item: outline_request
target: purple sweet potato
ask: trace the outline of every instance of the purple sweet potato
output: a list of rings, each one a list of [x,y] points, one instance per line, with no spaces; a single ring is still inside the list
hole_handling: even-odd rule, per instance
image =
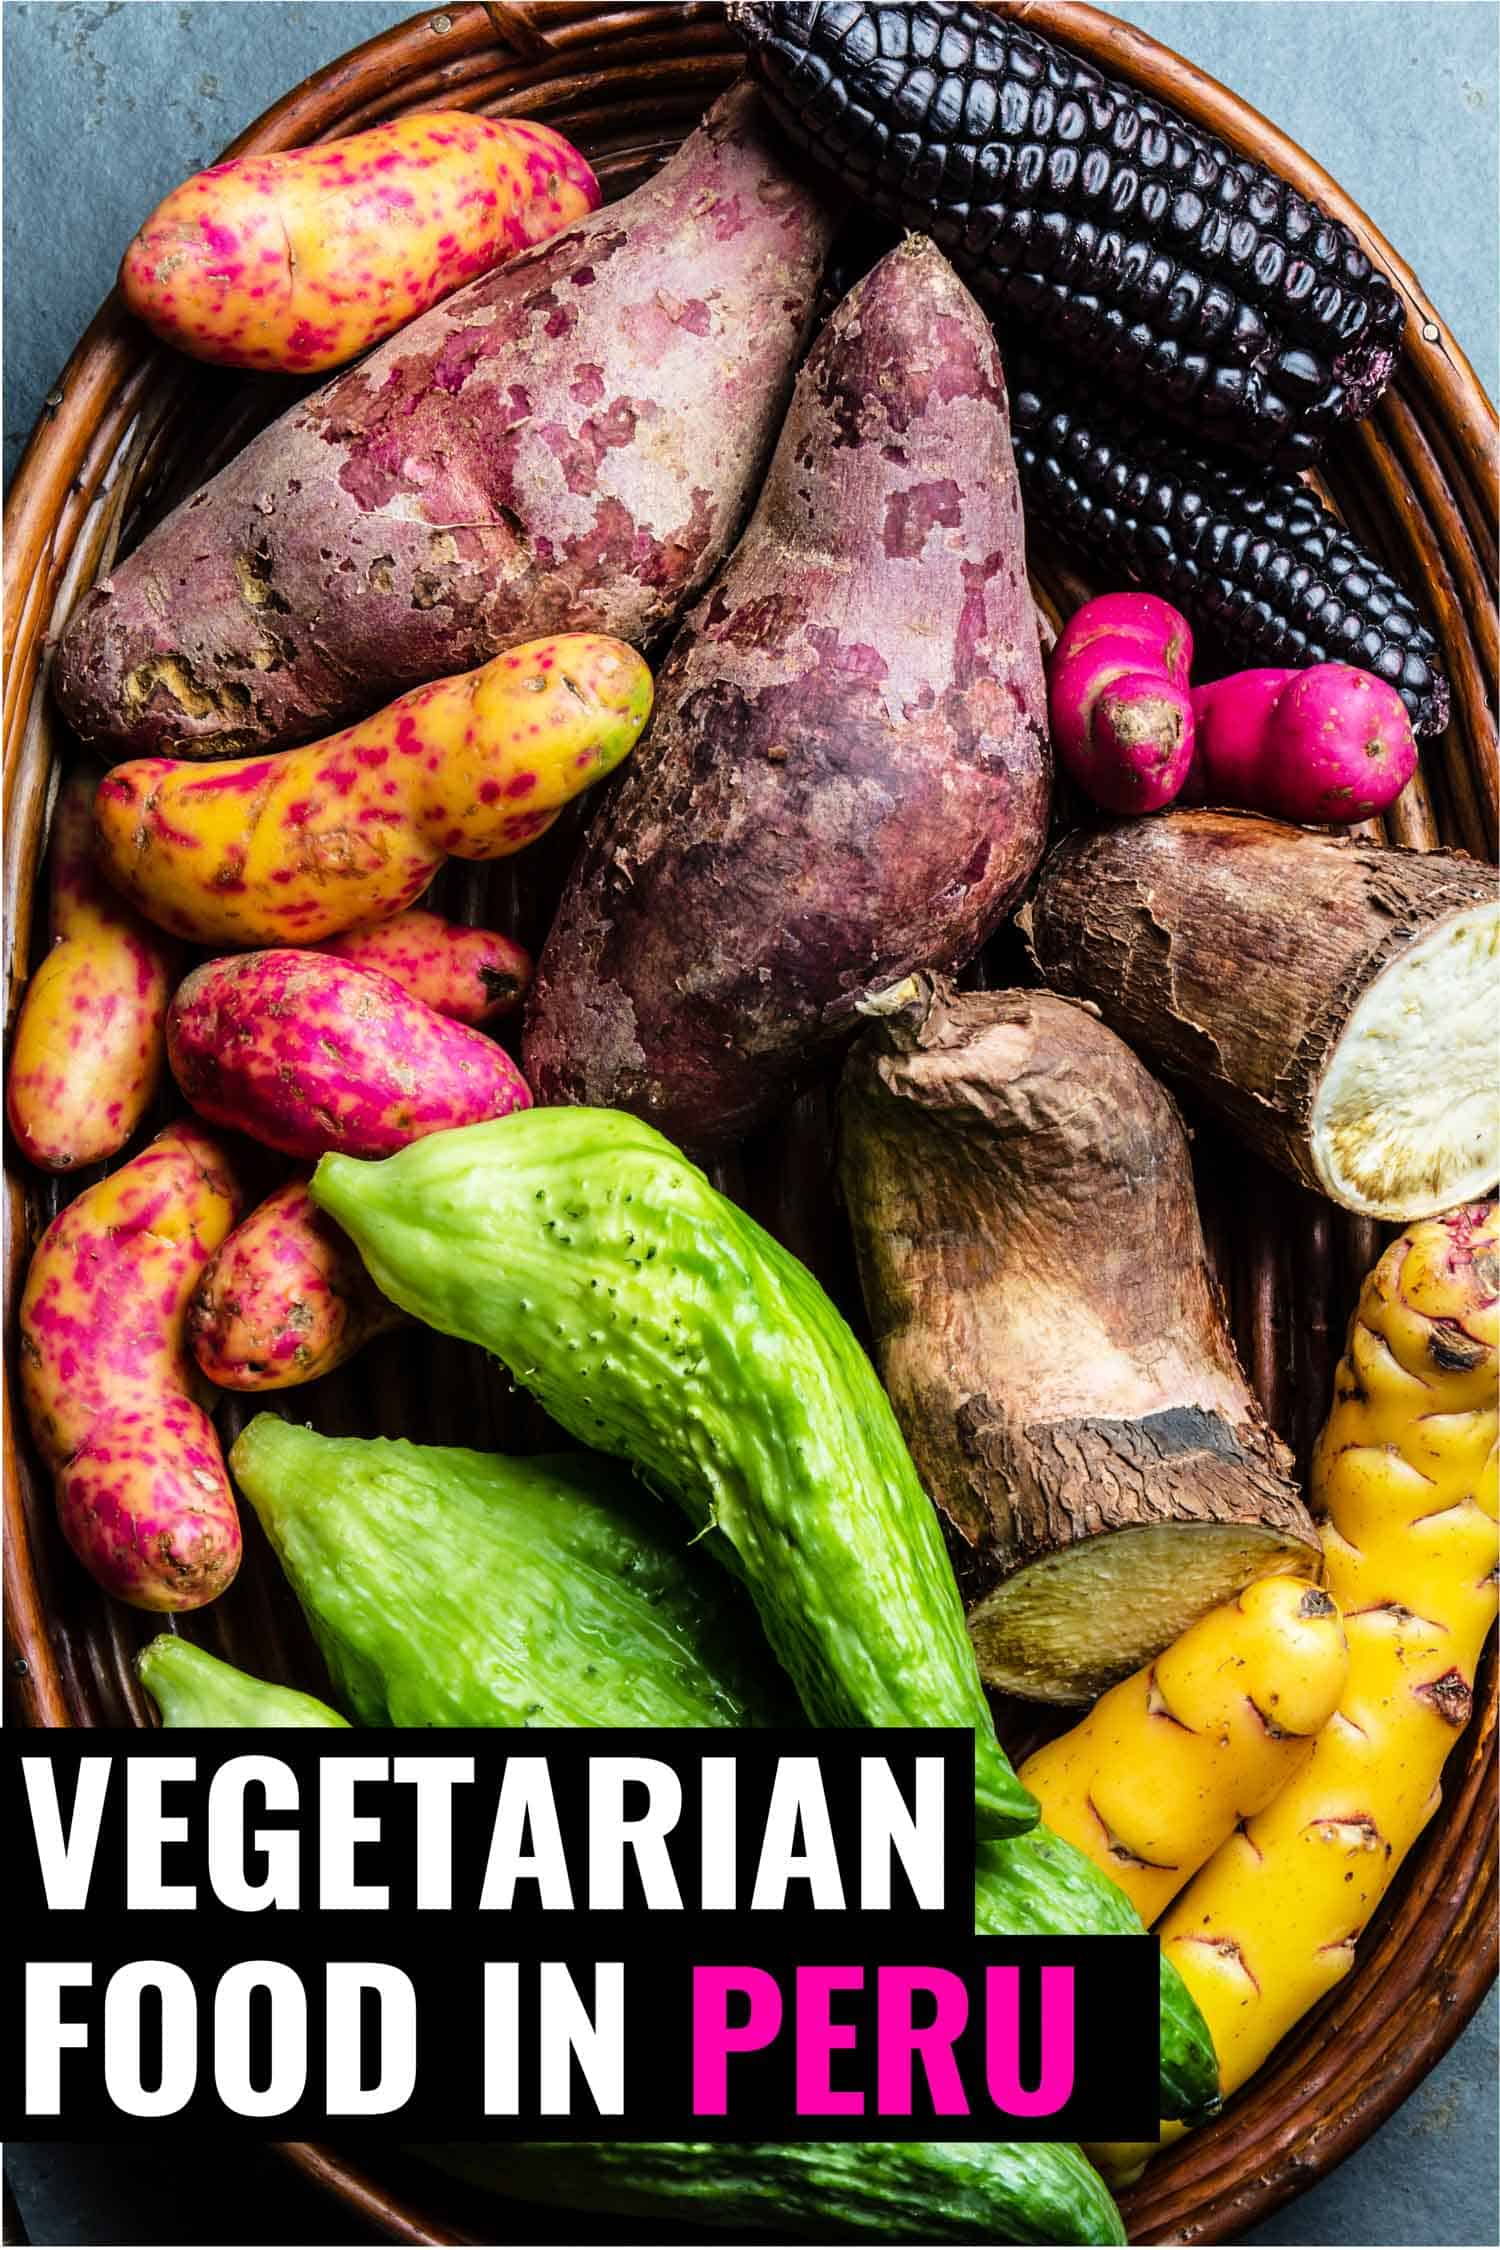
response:
[[[179,1087],[200,1116],[237,1129],[281,1152],[310,1160],[330,1150],[367,1158],[384,1156],[429,1133],[489,1119],[529,1105],[527,1085],[505,1051],[480,1032],[441,1016],[382,973],[304,950],[275,949],[214,959],[193,972],[180,986],[167,1019],[168,1058]]]
[[[172,515],[82,601],[61,642],[52,678],[74,729],[123,753],[229,755],[306,740],[417,683],[477,666],[514,642],[551,631],[598,630],[638,643],[669,628],[713,573],[731,543],[769,451],[810,322],[833,219],[788,171],[751,87],[732,88],[660,173],[633,194],[468,286],[294,407]]]
[[[733,1139],[779,1105],[818,1049],[856,1027],[860,1000],[919,966],[956,964],[972,953],[1026,883],[1045,841],[1050,772],[1045,693],[1001,367],[989,325],[938,249],[915,238],[885,257],[836,311],[808,358],[755,517],[725,571],[681,630],[659,679],[654,729],[639,766],[598,817],[566,889],[534,983],[524,1054],[537,1099],[629,1108],[699,1149]]]

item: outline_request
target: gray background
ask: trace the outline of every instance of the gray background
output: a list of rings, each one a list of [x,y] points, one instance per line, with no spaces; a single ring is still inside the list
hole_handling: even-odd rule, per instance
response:
[[[218,151],[289,86],[345,50],[415,11],[364,0],[4,0],[6,479],[47,392],[110,284],[124,242],[162,193]],[[1497,390],[1497,284],[1500,280],[1496,118],[1500,12],[1491,0],[1116,0],[1116,12],[1192,57],[1312,149],[1408,258],[1492,393]],[[23,2222],[36,2243],[353,2243],[373,2238],[260,2153],[199,2141],[154,2153],[121,2146],[11,2145],[6,2163]],[[1497,2011],[1493,1992],[1460,2043],[1384,2130],[1343,2168],[1247,2239],[1268,2244],[1493,2244],[1500,2234],[1495,2135]]]

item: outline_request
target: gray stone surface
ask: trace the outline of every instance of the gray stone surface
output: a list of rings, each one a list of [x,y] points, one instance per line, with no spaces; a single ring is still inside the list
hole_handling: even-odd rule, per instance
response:
[[[365,0],[195,0],[192,4],[9,0],[2,13],[5,48],[5,450],[7,478],[46,392],[109,286],[124,242],[161,193],[216,152],[294,82],[412,11]],[[1406,255],[1494,395],[1497,385],[1497,11],[1491,0],[1283,0],[1119,0],[1117,12],[1196,59],[1315,151]],[[1497,2018],[1494,1994],[1454,2050],[1382,2132],[1341,2169],[1248,2238],[1266,2244],[1493,2244],[1500,2236],[1495,2133]],[[374,2239],[263,2157],[173,2144],[168,2163],[134,2148],[13,2145],[6,2159],[24,2221],[36,2243],[343,2243]]]

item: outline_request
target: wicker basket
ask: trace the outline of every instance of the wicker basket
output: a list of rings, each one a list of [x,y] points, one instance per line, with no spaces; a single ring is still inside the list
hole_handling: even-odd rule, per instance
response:
[[[1385,825],[1391,840],[1424,849],[1441,842],[1492,857],[1496,809],[1496,414],[1415,277],[1346,196],[1299,148],[1225,89],[1134,29],[1074,0],[1018,0],[1029,20],[1281,171],[1351,226],[1408,297],[1410,343],[1397,381],[1369,422],[1340,439],[1325,468],[1326,492],[1370,545],[1426,600],[1454,686],[1454,721]],[[1231,2240],[1349,2154],[1391,2111],[1457,2036],[1496,1970],[1495,1658],[1490,1650],[1470,1731],[1450,1762],[1443,1806],[1362,1948],[1357,1970],[1295,2033],[1219,2122],[1180,2143],[1124,2201],[1133,2237],[1143,2242]],[[10,1009],[34,957],[31,908],[61,736],[45,695],[49,644],[81,591],[162,507],[273,409],[272,385],[238,386],[152,346],[112,297],[85,336],[34,435],[6,508],[4,772]],[[290,147],[433,103],[547,117],[584,146],[612,197],[632,187],[684,134],[739,64],[718,7],[518,3],[423,14],[338,61],[285,97],[230,152]],[[1306,1459],[1359,1280],[1378,1250],[1377,1230],[1258,1170],[1204,1127],[1196,1142],[1206,1229],[1246,1364],[1271,1418]],[[7,1679],[26,1723],[50,1726],[150,1723],[129,1659],[154,1622],[103,1600],[61,1548],[45,1480],[12,1418],[5,1456]],[[391,1336],[296,1402],[319,1426],[513,1448],[535,1442],[531,1409],[472,1379],[472,1360],[439,1339]],[[721,1169],[721,1180],[857,1307],[830,1182],[827,1107],[810,1094],[782,1127]],[[298,2144],[286,2153],[385,2233],[416,2243],[491,2239],[506,2215],[411,2167]],[[245,1566],[228,1598],[185,1623],[193,1638],[259,1672],[317,1687],[321,1672],[296,1607],[250,1523]],[[446,909],[540,936],[567,838],[500,867],[447,877]],[[5,1280],[8,1335],[30,1248],[61,1200],[57,1183],[9,1166]],[[1055,621],[1091,590],[1044,552],[1033,559],[1037,597]],[[243,1417],[226,1401],[226,1436]]]

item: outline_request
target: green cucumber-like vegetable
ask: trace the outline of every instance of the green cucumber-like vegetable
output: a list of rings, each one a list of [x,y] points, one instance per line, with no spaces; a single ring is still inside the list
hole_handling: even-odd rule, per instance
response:
[[[758,1638],[736,1587],[675,1533],[676,1517],[648,1500],[599,1457],[512,1461],[398,1441],[325,1438],[267,1412],[249,1423],[230,1456],[234,1473],[277,1550],[348,1707],[369,1723],[420,1726],[532,1724],[773,1724],[783,1717],[779,1684],[745,1644]],[[982,1934],[1140,1934],[1143,1926],[1126,1896],[1080,1853],[1039,1826],[1025,1836],[981,1845],[975,1869],[975,1928]],[[1162,1963],[1160,2115],[1200,2115],[1216,2098],[1216,2065],[1204,2026],[1175,1969]],[[243,1714],[198,1723],[252,1724],[257,1699],[284,1693],[243,1681]],[[196,1661],[237,1682],[242,1677],[193,1651]]]
[[[751,1704],[772,1701],[753,1664],[754,1625],[731,1583],[687,1551],[673,1521],[605,1460],[578,1455],[515,1459],[394,1440],[331,1439],[265,1412],[248,1423],[232,1450],[231,1465],[304,1609],[341,1699],[360,1724],[402,1726],[738,1726],[758,1723]]]
[[[327,1155],[313,1176],[312,1197],[350,1234],[379,1289],[419,1320],[492,1351],[575,1438],[631,1460],[648,1481],[672,1494],[747,1583],[771,1643],[816,1725],[969,1726],[976,1736],[976,1817],[981,1834],[1023,1833],[1037,1817],[997,1742],[939,1527],[879,1381],[848,1327],[813,1277],[652,1127],[618,1111],[553,1107],[429,1136],[378,1164]]]
[[[1071,2144],[807,2142],[791,2144],[597,2142],[427,2145],[417,2152],[451,2173],[492,2191],[568,2208],[675,2218],[722,2228],[765,2227],[790,2240],[829,2234],[903,2241],[1113,2245],[1127,2240],[1117,2209],[1102,2179]]]
[[[174,1634],[162,1633],[141,1650],[135,1661],[138,1676],[157,1704],[163,1728],[347,1728],[348,1722],[323,1702],[307,1694],[257,1679]]]

